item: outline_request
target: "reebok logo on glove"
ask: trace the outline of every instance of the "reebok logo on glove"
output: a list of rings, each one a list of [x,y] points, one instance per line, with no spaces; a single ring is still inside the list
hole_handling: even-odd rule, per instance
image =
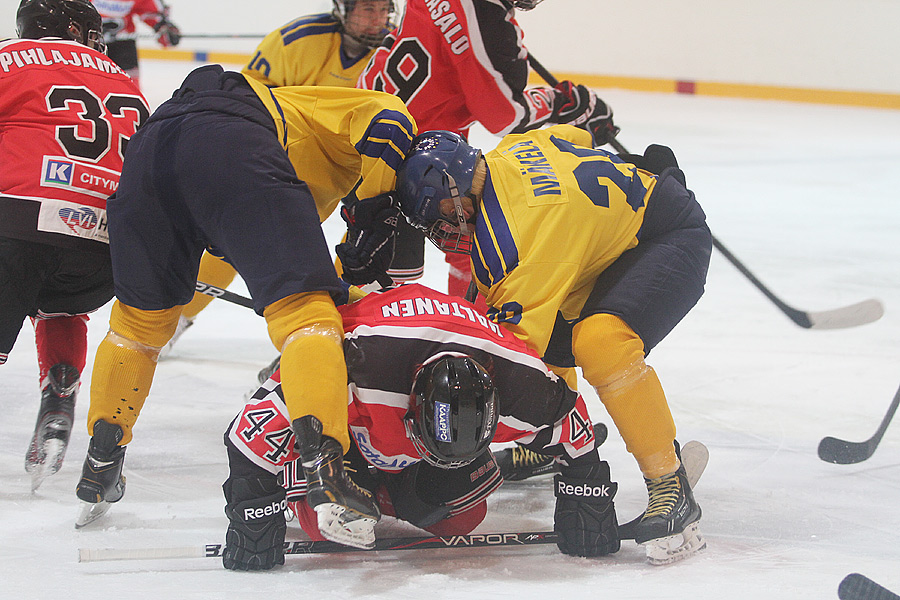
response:
[[[574,499],[603,498],[611,498],[611,489],[609,485],[592,485],[586,482],[580,482],[575,484],[565,481],[557,477],[556,482],[557,486],[555,491],[557,497],[566,497]]]
[[[264,507],[245,507],[243,513],[243,520],[247,522],[271,516],[280,512],[284,512],[287,508],[287,500],[283,498],[280,502],[276,501]]]

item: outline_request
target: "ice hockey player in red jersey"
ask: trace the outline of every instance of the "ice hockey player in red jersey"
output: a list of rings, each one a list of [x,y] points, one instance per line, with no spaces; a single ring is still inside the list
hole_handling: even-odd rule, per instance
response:
[[[528,86],[528,52],[523,43],[523,33],[515,19],[515,9],[530,10],[542,0],[408,0],[400,26],[386,38],[384,46],[376,52],[360,79],[358,87],[383,91],[399,96],[405,103],[422,131],[447,130],[467,137],[470,127],[477,121],[492,133],[500,136],[528,131],[546,124],[568,123],[590,130],[599,146],[609,142],[616,134],[612,111],[592,90],[569,81],[562,81],[556,87]],[[468,257],[449,254],[445,257],[450,266],[448,290],[451,295],[464,296],[471,280]],[[413,253],[409,246],[419,247],[423,238],[402,223],[396,253],[398,260]]]
[[[117,187],[125,144],[150,111],[135,84],[103,52],[100,16],[88,0],[23,0],[17,9],[17,38],[0,42],[0,218],[0,365],[6,361],[27,316],[34,320],[42,397],[34,434],[26,454],[25,467],[32,475],[32,490],[61,467],[71,431],[76,397],[86,359],[88,315],[113,297],[113,281],[108,247],[106,199]]]
[[[466,534],[486,517],[486,498],[503,482],[488,443],[518,440],[541,453],[555,455],[563,466],[555,482],[557,493],[555,528],[560,534],[559,548],[568,555],[595,556],[616,552],[620,547],[613,501],[617,485],[610,481],[609,465],[599,458],[588,412],[580,395],[548,371],[540,359],[515,337],[477,312],[472,304],[413,283],[369,296],[339,308],[345,329],[344,350],[348,372],[349,429],[353,447],[344,458],[354,483],[376,496],[382,511],[438,535]],[[223,561],[228,569],[259,570],[282,564],[286,525],[283,511],[266,508],[291,506],[304,530],[314,539],[321,539],[316,522],[328,516],[321,503],[313,513],[304,498],[324,493],[319,481],[305,479],[299,461],[277,371],[254,395],[226,431],[230,473],[224,486],[229,524]],[[342,543],[370,548],[375,542],[373,524],[353,530]],[[571,490],[588,488],[606,491],[589,497]]]
[[[160,0],[92,0],[102,18],[104,40],[108,48],[108,54],[135,82],[139,84],[139,66],[136,41],[137,33],[136,22],[140,20],[155,31],[157,42],[164,47],[178,46],[181,39],[180,29],[169,19],[169,7]]]

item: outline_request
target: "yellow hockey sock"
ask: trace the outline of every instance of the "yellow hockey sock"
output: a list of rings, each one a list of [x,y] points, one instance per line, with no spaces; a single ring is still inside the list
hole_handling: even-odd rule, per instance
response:
[[[272,341],[281,352],[281,380],[286,406],[292,420],[311,414],[323,423],[323,434],[338,440],[346,452],[350,446],[348,427],[348,397],[346,367],[343,352],[343,328],[341,318],[328,294],[321,291],[292,295],[267,306],[264,312]]]
[[[651,479],[673,472],[678,468],[678,461],[674,450],[675,426],[662,387],[654,370],[644,362],[644,343],[621,318],[606,313],[589,317],[575,326],[573,333],[573,352],[577,363],[582,369],[585,379],[593,385],[626,444],[626,448],[635,458],[644,476]]]
[[[123,429],[123,438],[119,445],[126,445],[132,438],[132,430],[149,392],[155,371],[159,351],[172,335],[177,325],[181,307],[158,311],[146,311],[135,309],[116,301],[113,306],[110,319],[110,330],[100,344],[95,357],[91,380],[91,399],[88,414],[88,431],[92,436],[94,423],[100,419],[119,426]]]

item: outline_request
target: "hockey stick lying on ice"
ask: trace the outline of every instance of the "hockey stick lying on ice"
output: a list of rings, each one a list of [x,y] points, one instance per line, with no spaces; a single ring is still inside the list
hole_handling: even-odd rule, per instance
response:
[[[894,593],[864,576],[858,573],[851,573],[844,578],[839,585],[838,592],[838,596],[840,600],[900,600],[900,596]]]
[[[558,535],[553,531],[514,532],[422,537],[377,538],[374,550],[363,550],[329,541],[286,541],[284,555],[359,552],[444,548],[460,548],[510,546],[523,546],[556,543]],[[78,553],[78,562],[196,558],[213,558],[222,556],[223,544],[208,544],[204,546],[187,546],[183,547],[118,549],[108,548],[79,548]],[[708,450],[701,442],[691,441],[682,446],[681,456],[692,488],[696,486],[708,463]],[[619,527],[620,539],[634,539],[634,527],[641,518],[639,517]]]
[[[875,299],[869,299],[847,306],[825,311],[802,311],[788,305],[767,288],[757,277],[713,235],[712,239],[714,247],[760,291],[797,325],[810,329],[834,329],[854,327],[876,321],[884,314],[883,304]],[[554,76],[530,54],[528,60],[533,70],[552,87],[558,84],[558,79]],[[609,144],[619,153],[628,153],[624,146],[614,138]]]
[[[899,388],[881,423],[875,433],[868,440],[861,442],[851,442],[832,437],[826,437],[821,440],[818,447],[818,456],[824,461],[839,464],[855,464],[866,460],[872,456],[883,436],[900,404],[900,390]]]

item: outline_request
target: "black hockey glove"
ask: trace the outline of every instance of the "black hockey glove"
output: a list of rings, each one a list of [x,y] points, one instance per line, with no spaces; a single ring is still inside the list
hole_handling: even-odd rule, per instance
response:
[[[428,471],[435,468],[421,461],[403,469],[400,473],[382,473],[382,479],[394,509],[395,516],[421,528],[426,528],[446,518],[452,508],[448,504],[431,499],[425,499],[419,488],[419,470]]]
[[[178,45],[181,40],[181,36],[179,28],[168,20],[164,18],[154,26],[154,31],[156,34],[156,39],[159,44],[164,47],[173,47]]]
[[[342,264],[344,281],[351,285],[361,286],[376,281],[383,287],[389,287],[393,282],[387,272],[393,258],[396,235],[400,214],[399,203],[393,193],[386,193],[375,197],[359,200],[349,206],[342,206],[341,215],[348,227],[347,240],[336,247],[336,253]]]
[[[611,108],[597,97],[593,111],[589,116],[584,126],[593,136],[594,144],[595,148],[608,144],[614,140],[621,129],[613,124],[613,114]]]
[[[284,542],[286,530],[284,511],[287,507],[284,488],[272,477],[271,479],[251,478],[229,478],[223,486],[227,504],[225,510],[229,522],[223,559],[224,567],[231,570],[269,570],[275,566],[284,564]]]
[[[605,461],[581,466],[563,466],[560,473],[554,477],[554,491],[557,499],[554,517],[554,530],[558,535],[557,546],[564,554],[588,557],[612,554],[620,549],[620,541],[613,499],[617,490],[617,484],[610,481],[609,464]]]
[[[557,92],[554,103],[552,122],[577,126],[583,125],[592,113],[598,100],[595,94],[584,85],[577,85],[567,80],[558,83],[554,88]]]

